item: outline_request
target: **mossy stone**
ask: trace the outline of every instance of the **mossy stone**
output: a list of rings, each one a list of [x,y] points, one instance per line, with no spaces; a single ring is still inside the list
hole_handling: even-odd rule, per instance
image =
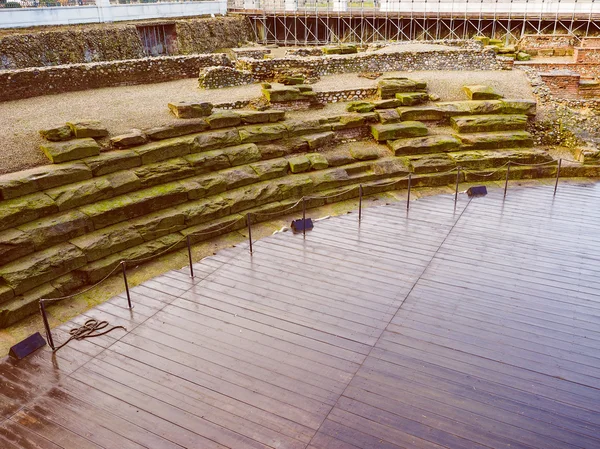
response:
[[[162,140],[163,141],[149,143],[135,148],[133,151],[141,157],[142,164],[149,164],[190,154],[196,143],[195,136],[186,136]]]
[[[533,147],[533,140],[531,134],[525,131],[507,131],[505,132],[487,132],[467,134],[458,134],[454,135],[462,142],[462,148],[475,150],[526,147]]]
[[[188,119],[189,118],[195,118],[204,117],[210,115],[212,111],[213,107],[212,103],[206,102],[190,102],[182,101],[180,102],[168,103],[168,108],[176,117]]]
[[[147,143],[149,139],[141,130],[135,129],[128,133],[115,136],[110,139],[111,145],[115,148],[121,149],[141,145]]]
[[[119,224],[104,228],[98,231],[92,232],[73,239],[70,242],[81,250],[85,255],[88,262],[91,262],[117,252],[143,243],[144,241],[138,231],[128,226],[124,226]]]
[[[371,132],[376,141],[394,140],[401,138],[423,136],[428,133],[427,127],[423,123],[416,121],[405,121],[405,122],[385,124],[377,124],[371,126]]]
[[[33,238],[29,233],[16,229],[7,229],[7,230],[0,232],[0,263],[5,264],[10,262],[35,251],[35,244]]]
[[[493,100],[498,99],[503,97],[494,91],[490,86],[480,85],[467,85],[462,87],[470,100]]]
[[[67,162],[92,156],[96,156],[100,153],[100,148],[97,142],[91,138],[82,138],[61,142],[51,142],[43,143],[40,148],[52,163],[60,163]]]
[[[28,236],[28,240],[35,246],[35,250],[38,251],[93,231],[94,229],[93,224],[89,217],[81,212],[76,210],[58,213],[41,219],[32,221],[26,224],[19,226],[19,230],[23,232]]]
[[[231,167],[231,164],[226,154],[220,150],[213,150],[189,155],[184,157],[192,166],[196,174],[208,173],[211,172],[225,169]]]
[[[481,42],[483,46],[485,46],[489,45],[491,39],[485,36],[474,36],[473,39],[474,40]]]
[[[507,114],[500,114],[496,115],[457,116],[451,118],[452,127],[458,132],[465,133],[496,131],[502,131],[525,130],[527,125],[527,116],[523,115]]]
[[[170,125],[157,127],[144,130],[144,134],[148,136],[152,140],[158,140],[171,139],[177,137],[203,132],[209,129],[209,125],[205,119],[193,119],[191,120],[187,120],[181,123],[177,123]]]
[[[130,173],[136,176],[139,181],[140,187],[149,187],[193,176],[196,172],[189,161],[184,158],[176,158],[168,160],[146,165],[133,169]]]
[[[58,212],[58,207],[50,197],[43,193],[35,193],[12,199],[3,201],[0,208],[0,231],[6,229],[20,225],[37,219]]]
[[[315,150],[326,146],[332,143],[335,137],[335,133],[331,131],[326,132],[315,134],[302,136],[301,139],[307,142],[310,150]]]
[[[292,173],[300,173],[306,171],[310,168],[311,164],[309,160],[306,156],[297,156],[288,159],[289,168]]]
[[[436,173],[449,171],[454,168],[456,164],[446,155],[433,154],[431,155],[427,155],[411,158],[409,158],[409,165],[413,173],[419,174],[426,173]]]
[[[306,156],[310,163],[310,168],[314,170],[320,170],[328,168],[328,162],[324,155],[323,155],[319,153],[310,153],[306,155]]]
[[[286,121],[282,123],[288,130],[288,136],[293,137],[300,136],[306,134],[318,133],[331,130],[331,125],[326,123],[324,124],[319,122],[319,120],[314,119],[312,120],[296,120]]]
[[[429,100],[429,95],[424,92],[410,92],[406,93],[397,93],[395,96],[402,106],[411,106],[420,104],[425,102]]]
[[[79,139],[82,138],[99,138],[103,137],[108,136],[108,131],[99,121],[93,120],[81,120],[83,121],[67,122],[67,124],[71,129],[74,136]]]
[[[237,126],[242,123],[242,119],[238,113],[231,111],[220,111],[216,112],[205,118],[211,129],[216,129]]]
[[[397,110],[393,109],[387,109],[383,110],[376,111],[379,118],[380,123],[385,124],[401,122],[401,118],[400,114]]]
[[[76,247],[68,243],[62,243],[45,250],[39,251],[0,267],[0,278],[4,280],[8,286],[12,288],[16,295],[22,294],[27,291],[53,279],[78,268],[84,265],[86,261],[84,254]]]
[[[111,173],[116,171],[125,170],[140,166],[142,162],[140,155],[130,150],[122,151],[116,151],[106,152],[94,157],[87,158],[82,160],[89,168],[94,176],[99,176]]]
[[[228,129],[217,131],[213,131],[197,134],[193,138],[193,144],[191,150],[192,153],[222,148],[237,145],[241,143],[240,135],[237,128]]]
[[[521,114],[530,116],[534,116],[536,114],[536,110],[537,104],[535,100],[519,99],[503,99],[502,102],[502,113],[507,114]]]
[[[386,78],[378,82],[378,94],[379,98],[384,99],[396,98],[396,94],[401,93],[417,92],[426,88],[426,83],[404,78]]]
[[[228,159],[232,167],[247,164],[261,160],[261,153],[256,144],[251,143],[237,146],[231,147],[226,148],[223,152]]]
[[[250,166],[255,172],[258,176],[260,181],[264,181],[270,179],[282,177],[287,175],[288,169],[288,161],[285,159],[276,159],[272,160],[254,163],[250,164]]]
[[[346,107],[346,111],[351,112],[365,113],[373,111],[375,108],[375,104],[374,104],[370,102],[362,101],[353,101],[348,103]]]
[[[239,134],[241,143],[248,143],[263,142],[281,139],[288,136],[288,130],[283,124],[274,124],[272,125],[258,125],[245,127],[239,129]]]
[[[388,141],[388,146],[393,151],[396,156],[429,153],[435,153],[451,151],[461,146],[461,141],[452,136],[436,135],[404,139]]]
[[[72,139],[74,136],[72,130],[68,125],[63,125],[65,126],[60,126],[52,128],[41,130],[39,132],[42,138],[46,139],[46,140],[55,142],[60,141],[66,141]]]
[[[365,147],[357,146],[353,146],[350,150],[351,156],[356,160],[360,161],[373,160],[379,158],[379,152],[374,148]]]

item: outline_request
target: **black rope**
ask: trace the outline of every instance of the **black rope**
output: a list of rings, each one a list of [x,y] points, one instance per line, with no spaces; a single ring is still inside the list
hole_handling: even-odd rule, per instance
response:
[[[59,350],[73,340],[78,340],[78,341],[89,338],[105,335],[114,330],[120,328],[126,331],[128,330],[123,326],[115,326],[103,332],[95,333],[109,326],[109,321],[99,321],[95,319],[90,319],[81,326],[70,330],[71,337],[66,341],[55,349],[54,352]]]

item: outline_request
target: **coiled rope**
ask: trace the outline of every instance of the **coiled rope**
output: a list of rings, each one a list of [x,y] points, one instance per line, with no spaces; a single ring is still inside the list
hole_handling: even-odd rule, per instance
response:
[[[82,326],[70,330],[71,337],[59,346],[53,351],[55,352],[67,345],[70,341],[75,340],[80,341],[89,338],[105,335],[119,328],[128,331],[124,326],[114,326],[103,332],[97,332],[109,326],[109,321],[101,321],[94,319],[87,320]]]

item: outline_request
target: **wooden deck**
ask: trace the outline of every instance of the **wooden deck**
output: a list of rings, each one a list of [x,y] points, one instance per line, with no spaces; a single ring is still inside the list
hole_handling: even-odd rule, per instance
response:
[[[92,317],[126,326],[128,330],[68,345],[53,357],[47,348],[18,364],[5,359],[0,365],[0,448],[128,449],[147,448],[310,448],[314,449],[397,448],[600,448],[600,185],[578,186],[563,185],[554,199],[550,187],[513,188],[504,202],[500,190],[470,201],[462,195],[456,207],[450,194],[413,201],[408,216],[403,203],[367,209],[359,227],[356,213],[321,221],[305,236],[280,233],[255,243],[253,256],[241,245],[195,264],[197,277],[191,281],[185,269],[165,274],[132,290],[133,311],[128,311],[124,297],[117,297],[54,331],[56,340],[63,341],[68,330]]]

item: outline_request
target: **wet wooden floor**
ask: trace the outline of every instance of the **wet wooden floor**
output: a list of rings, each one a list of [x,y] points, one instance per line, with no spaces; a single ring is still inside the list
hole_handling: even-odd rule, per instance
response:
[[[600,448],[600,186],[564,186],[554,199],[551,187],[513,188],[504,202],[500,191],[470,201],[462,195],[456,207],[448,194],[414,201],[408,216],[403,203],[367,209],[359,227],[356,213],[321,221],[305,236],[281,233],[255,243],[253,257],[242,245],[195,264],[196,278],[191,281],[186,269],[165,274],[132,290],[134,310],[128,311],[124,297],[117,297],[54,331],[56,340],[63,341],[69,329],[95,317],[128,328],[106,336],[70,344],[53,356],[45,349],[19,364],[6,360],[0,364],[0,448],[128,449],[141,448],[304,448],[321,449],[388,448]]]

